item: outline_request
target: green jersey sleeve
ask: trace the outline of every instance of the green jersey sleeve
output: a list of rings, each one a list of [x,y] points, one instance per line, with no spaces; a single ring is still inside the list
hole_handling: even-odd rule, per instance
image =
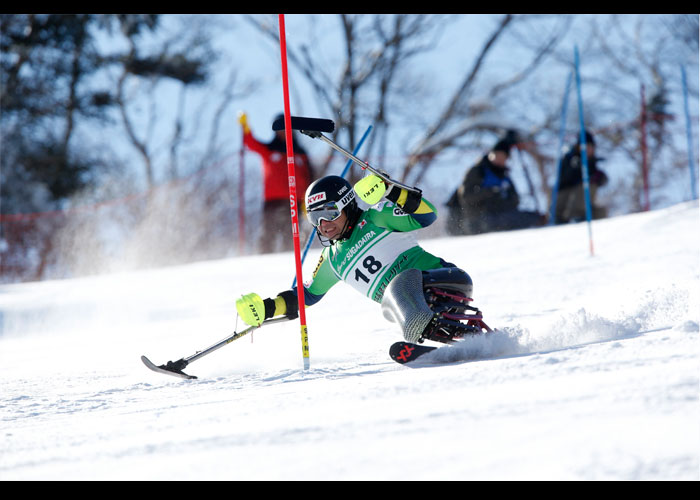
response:
[[[435,221],[437,217],[437,211],[433,205],[427,200],[423,198],[418,209],[413,214],[408,214],[395,205],[389,202],[382,202],[372,207],[368,210],[368,218],[376,225],[393,231],[408,232],[427,227]]]
[[[322,252],[316,267],[312,274],[311,278],[304,286],[305,305],[312,305],[319,301],[340,279],[335,272],[329,261],[329,248],[324,248]]]

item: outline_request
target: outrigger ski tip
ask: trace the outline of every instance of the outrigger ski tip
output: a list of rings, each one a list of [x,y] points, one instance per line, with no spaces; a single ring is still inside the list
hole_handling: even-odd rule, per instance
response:
[[[202,351],[198,351],[194,354],[190,356],[182,358],[176,361],[169,361],[163,365],[157,366],[145,356],[141,356],[142,361],[150,370],[160,373],[187,379],[197,379],[197,377],[192,375],[186,374],[182,370],[194,361],[215,351],[237,339],[242,337],[249,333],[255,329],[267,324],[275,323],[290,320],[284,315],[283,317],[269,319],[264,321],[261,325],[255,326],[251,326],[239,332],[235,332],[231,335]]]
[[[150,369],[155,372],[187,379],[197,379],[196,376],[187,374],[182,371],[187,365],[187,362],[183,359],[174,362],[169,360],[167,364],[157,366],[145,356],[141,356],[142,362]]]

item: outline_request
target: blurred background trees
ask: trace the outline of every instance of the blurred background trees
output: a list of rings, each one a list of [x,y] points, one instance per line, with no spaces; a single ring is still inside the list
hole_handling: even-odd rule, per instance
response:
[[[1,14],[0,19],[0,150],[0,267],[3,281],[51,278],[219,257],[256,250],[239,242],[260,228],[255,157],[244,158],[234,114],[244,108],[268,130],[271,114],[281,111],[277,15]],[[510,158],[515,176],[528,172],[533,188],[522,182],[519,187],[526,203],[546,208],[556,171],[564,91],[572,67],[574,44],[580,49],[586,124],[594,133],[612,179],[604,194],[612,215],[642,210],[642,121],[646,126],[647,163],[653,207],[689,199],[687,145],[682,110],[681,64],[691,76],[688,87],[697,149],[698,63],[698,15],[480,15],[288,15],[287,30],[294,114],[331,118],[337,123],[333,139],[351,151],[369,123],[375,128],[360,155],[402,181],[420,185],[440,208],[466,171],[507,129],[516,129],[527,144],[524,154]],[[337,173],[344,160],[323,145],[311,144],[312,159],[319,174]],[[576,138],[579,118],[572,92],[566,124],[567,143]],[[260,109],[260,98],[280,92],[275,109]]]
[[[233,149],[223,150],[218,140],[220,117],[235,98],[247,94],[246,85],[239,83],[237,70],[230,70],[222,88],[217,89],[210,81],[211,65],[218,59],[210,43],[217,23],[207,24],[205,17],[178,17],[166,30],[162,16],[149,14],[31,14],[23,15],[3,14],[0,18],[2,57],[2,90],[0,94],[2,143],[0,208],[3,216],[0,251],[3,278],[19,277],[31,279],[96,270],[91,263],[96,252],[104,252],[98,234],[111,224],[113,237],[123,241],[122,257],[149,247],[154,254],[144,264],[166,263],[207,256],[206,233],[216,234],[228,217],[216,217],[187,231],[178,231],[175,224],[163,224],[162,215],[176,216],[173,207],[186,208],[216,212],[210,194],[230,190],[230,179],[197,178],[197,184],[171,185],[168,195],[153,191],[155,187],[222,160]],[[218,94],[209,96],[208,104],[216,109],[210,123],[192,123],[184,107],[193,87],[207,87]],[[69,217],[60,210],[70,210],[72,206],[101,202],[142,192],[137,198],[116,208],[121,214],[108,214],[98,223],[90,212]],[[192,195],[195,202],[184,205],[180,201],[203,184],[208,184],[208,196]],[[177,168],[187,161],[187,172]]]

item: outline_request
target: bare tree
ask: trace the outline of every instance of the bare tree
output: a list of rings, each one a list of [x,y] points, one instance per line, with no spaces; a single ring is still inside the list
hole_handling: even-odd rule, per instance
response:
[[[0,262],[3,266],[3,279],[60,277],[104,267],[107,249],[142,255],[142,262],[160,264],[226,255],[230,245],[229,235],[237,220],[231,213],[237,179],[232,170],[220,167],[232,153],[231,142],[219,137],[223,117],[234,101],[252,91],[235,69],[229,69],[228,78],[215,84],[208,71],[216,55],[210,42],[217,19],[200,16],[171,17],[166,30],[157,15],[0,15],[3,48],[2,117],[0,123],[3,139],[13,137],[13,154],[3,151],[2,213],[0,217]],[[139,190],[131,165],[142,163],[148,191]],[[94,41],[107,35],[119,42],[105,49]],[[107,226],[111,227],[109,245],[100,245]],[[122,159],[131,152],[125,144],[137,152],[136,162]],[[77,243],[93,251],[74,252]],[[56,213],[20,213],[45,211],[64,208]],[[41,135],[48,137],[45,145],[36,140]],[[96,182],[85,190],[86,178]],[[21,69],[31,63],[34,72]],[[156,184],[163,179],[171,181],[168,185]],[[175,92],[162,92],[167,85]]]
[[[389,173],[405,181],[418,182],[442,155],[464,147],[464,139],[485,133],[496,134],[504,131],[504,118],[498,109],[499,104],[515,101],[514,89],[526,88],[526,82],[552,55],[557,44],[564,36],[571,21],[568,17],[542,16],[554,26],[545,31],[534,27],[519,35],[512,29],[516,26],[527,27],[533,16],[507,14],[496,19],[496,24],[451,94],[427,112],[416,103],[430,95],[422,81],[433,67],[419,72],[409,64],[418,56],[435,48],[441,34],[456,17],[399,14],[395,15],[338,15],[342,46],[336,55],[337,65],[328,67],[319,64],[313,48],[321,42],[315,39],[287,48],[289,57],[313,88],[317,99],[338,124],[335,140],[343,139],[352,146],[356,143],[358,125],[363,117],[375,126],[366,155],[374,152],[384,159],[397,130],[405,128],[404,123],[416,124],[408,129],[422,129],[414,135],[405,163]],[[530,60],[506,69],[502,80],[490,81],[481,77],[491,53],[509,34],[519,45],[530,48]],[[276,24],[269,18],[248,16],[248,21],[273,41],[277,40]],[[530,131],[548,126],[544,123],[529,121],[522,125]],[[538,166],[544,162],[543,155],[533,150]]]
[[[608,204],[620,213],[643,210],[644,165],[653,204],[667,203],[668,188],[674,183],[683,183],[688,169],[684,119],[682,110],[683,92],[680,67],[685,65],[690,75],[697,75],[698,61],[698,15],[675,14],[671,15],[604,15],[588,18],[582,28],[589,41],[582,55],[582,83],[587,114],[587,125],[594,129],[601,149],[612,157],[606,164],[606,168],[621,171],[623,162],[632,167],[624,169],[617,185],[610,187]],[[697,77],[690,80],[689,95],[697,110]]]
[[[569,22],[568,18],[561,18],[553,30],[539,36],[535,35],[534,30],[529,32],[529,43],[533,45],[530,60],[522,68],[514,65],[512,71],[505,71],[504,80],[493,82],[478,78],[486,65],[490,54],[498,44],[516,24],[525,20],[524,16],[507,14],[500,17],[491,32],[486,38],[472,65],[466,72],[461,82],[442,108],[419,142],[414,145],[403,168],[403,177],[405,181],[419,166],[418,173],[414,175],[414,182],[419,181],[428,171],[430,167],[440,154],[456,147],[461,147],[460,139],[483,132],[502,133],[513,120],[499,110],[497,106],[510,107],[507,99],[498,100],[500,96],[512,91],[530,76],[545,62],[564,35]],[[544,124],[530,121],[519,124],[520,131],[541,128]],[[539,156],[536,150],[530,147],[535,157]]]
[[[177,151],[183,140],[183,120],[186,96],[190,87],[200,86],[207,82],[208,65],[213,58],[208,39],[195,30],[194,36],[186,32],[193,27],[187,25],[183,26],[173,34],[166,37],[158,43],[158,47],[145,54],[141,48],[143,43],[141,30],[131,28],[134,22],[132,15],[124,15],[120,18],[121,29],[129,48],[128,52],[111,58],[120,64],[121,72],[116,84],[115,100],[118,106],[122,124],[130,142],[143,160],[148,187],[155,186],[153,134],[157,124],[160,129],[164,126],[161,112],[163,101],[158,92],[164,79],[177,82],[180,86],[169,148],[169,171],[171,178],[177,178]],[[145,127],[137,125],[129,109],[143,104],[144,98],[147,102],[148,116]],[[167,107],[172,107],[171,103],[167,103]]]
[[[391,15],[339,14],[336,18],[341,36],[341,45],[336,57],[336,64],[329,66],[321,65],[315,48],[319,42],[314,36],[310,36],[303,42],[296,45],[287,45],[288,58],[302,73],[313,90],[319,105],[337,124],[333,137],[334,141],[343,143],[351,150],[359,138],[357,129],[363,119],[374,125],[374,131],[365,155],[370,155],[375,143],[383,153],[387,149],[387,135],[391,124],[389,109],[397,92],[397,79],[401,74],[401,69],[415,56],[433,48],[440,34],[439,28],[449,21],[449,16],[396,14]],[[278,35],[276,24],[267,16],[246,16],[249,23],[271,40],[277,43]],[[320,169],[325,172],[331,160],[332,150]]]

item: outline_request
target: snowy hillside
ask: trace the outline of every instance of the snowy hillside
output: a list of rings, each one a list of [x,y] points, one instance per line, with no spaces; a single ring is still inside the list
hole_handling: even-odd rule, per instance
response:
[[[70,280],[0,286],[0,480],[285,480],[432,480],[570,480],[700,480],[699,324],[700,320],[700,219],[697,201],[662,210],[597,221],[592,226],[595,256],[589,254],[587,224],[467,237],[422,240],[423,247],[465,269],[475,281],[474,299],[489,325],[501,330],[491,336],[469,339],[458,348],[444,347],[426,356],[428,364],[415,368],[395,364],[388,356],[388,346],[400,336],[382,317],[379,307],[341,283],[307,313],[311,368],[303,370],[298,322],[270,325],[193,363],[185,370],[200,377],[190,382],[148,371],[138,358],[144,353],[158,364],[188,356],[219,341],[236,329],[234,299],[247,292],[271,296],[290,286],[295,275],[291,253],[192,264],[188,266]],[[311,273],[318,250],[312,250],[303,268]]]

